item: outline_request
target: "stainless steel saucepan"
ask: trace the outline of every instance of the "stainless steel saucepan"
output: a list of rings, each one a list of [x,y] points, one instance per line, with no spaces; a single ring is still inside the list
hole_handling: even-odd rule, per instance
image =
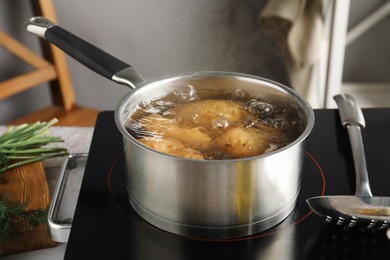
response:
[[[265,230],[279,223],[291,213],[295,206],[300,187],[304,142],[314,126],[314,113],[308,103],[292,90],[276,82],[255,76],[224,72],[198,72],[184,74],[151,82],[146,82],[134,68],[88,43],[42,17],[33,17],[27,22],[26,30],[47,40],[60,48],[74,58],[101,75],[115,82],[129,86],[133,89],[119,101],[115,113],[115,121],[124,141],[124,154],[126,166],[126,183],[130,203],[139,215],[152,224],[166,231],[181,235],[202,238],[221,239],[246,236]],[[298,109],[301,118],[304,123],[304,130],[298,138],[283,148],[265,155],[231,160],[200,160],[183,158],[160,153],[144,145],[133,137],[124,126],[127,119],[137,108],[140,102],[155,100],[179,89],[184,86],[190,86],[196,90],[231,91],[239,89],[251,95],[265,98],[271,96],[292,101]]]

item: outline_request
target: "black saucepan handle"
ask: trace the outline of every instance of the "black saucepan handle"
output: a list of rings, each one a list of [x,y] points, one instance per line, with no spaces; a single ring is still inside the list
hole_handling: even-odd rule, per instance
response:
[[[53,26],[45,32],[45,39],[52,43],[61,49],[69,55],[78,61],[104,77],[111,79],[113,75],[119,71],[129,67],[129,65],[105,52],[91,44],[83,40],[69,32],[57,26]]]
[[[111,80],[121,84],[127,85],[133,88],[145,81],[132,66],[122,61],[102,50],[62,28],[56,25],[52,22],[43,17],[33,17],[26,22],[26,30],[47,40],[84,65],[97,73]]]

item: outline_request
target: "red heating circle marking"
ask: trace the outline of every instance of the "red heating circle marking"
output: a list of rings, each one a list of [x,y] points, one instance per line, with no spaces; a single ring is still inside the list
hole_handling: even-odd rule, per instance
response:
[[[111,186],[111,178],[113,170],[119,160],[123,155],[123,152],[121,153],[116,157],[111,166],[109,170],[108,181],[108,188],[111,195],[114,199],[116,199],[115,196],[112,191]]]

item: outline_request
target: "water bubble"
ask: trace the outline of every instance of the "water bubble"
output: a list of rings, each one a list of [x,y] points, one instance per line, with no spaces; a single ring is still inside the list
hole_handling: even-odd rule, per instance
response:
[[[254,127],[260,123],[259,120],[258,120],[251,118],[246,118],[243,120],[243,124],[242,125],[246,128],[250,128]]]
[[[241,89],[234,89],[236,90],[228,91],[227,92],[227,93],[231,100],[241,100],[239,101],[246,100],[249,96],[249,95],[245,90]]]
[[[152,101],[154,102],[146,101],[142,102],[142,103],[140,106],[145,113],[148,114],[159,114],[164,116],[169,115],[174,115],[174,110],[172,109],[176,106],[175,105],[173,102],[165,101],[158,100],[160,101]]]
[[[278,145],[274,144],[270,143],[272,144],[269,144],[269,148],[265,150],[266,151],[263,153],[267,154],[265,153],[270,153],[277,150],[279,147]]]
[[[159,109],[154,106],[153,106],[151,102],[142,102],[142,104],[140,105],[143,109],[144,112],[150,114],[155,114],[159,112],[160,112]]]
[[[274,105],[271,104],[267,102],[257,99],[252,99],[247,102],[246,106],[249,112],[253,113],[264,119],[264,118],[269,117],[274,113]]]
[[[126,122],[126,128],[129,130],[131,130],[130,133],[131,134],[136,138],[138,139],[143,138],[149,137],[150,136],[150,132],[146,131],[138,121],[133,120]]]
[[[199,97],[195,88],[191,85],[187,85],[183,87],[173,92],[173,93],[179,101],[184,102],[189,102],[197,100],[199,100]]]
[[[211,123],[213,129],[223,129],[228,127],[229,125],[229,120],[225,117],[222,116],[218,117],[212,120]]]
[[[284,128],[288,126],[288,122],[283,118],[277,118],[273,120],[273,126],[276,128]]]
[[[194,116],[193,114],[192,120],[195,124],[199,124],[199,114],[195,114]]]

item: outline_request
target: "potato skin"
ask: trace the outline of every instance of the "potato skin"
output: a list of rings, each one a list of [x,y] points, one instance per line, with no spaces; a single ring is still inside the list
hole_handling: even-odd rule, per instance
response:
[[[172,138],[177,140],[184,144],[191,145],[195,147],[204,148],[208,147],[211,143],[211,138],[207,134],[202,132],[200,127],[191,128],[179,126],[175,121],[171,119],[165,118],[158,114],[151,114],[141,119],[140,122],[141,126],[143,127],[154,136],[160,136],[164,138]]]
[[[164,153],[176,156],[188,158],[193,159],[198,159],[203,160],[204,158],[200,152],[194,149],[187,147],[177,140],[171,139],[162,139],[153,138],[149,139],[140,139],[141,142],[149,147],[158,151]]]
[[[229,129],[220,136],[216,138],[215,142],[217,147],[224,152],[228,154],[233,158],[240,158],[247,157],[256,156],[265,152],[269,147],[267,140],[267,134],[250,128],[239,127]]]
[[[203,100],[192,103],[182,104],[177,105],[175,109],[177,115],[180,119],[183,124],[190,125],[195,125],[209,129],[213,127],[212,121],[219,118],[224,118],[230,122],[233,123],[241,121],[248,112],[244,108],[241,102],[230,100],[217,100],[212,99],[208,100]]]

